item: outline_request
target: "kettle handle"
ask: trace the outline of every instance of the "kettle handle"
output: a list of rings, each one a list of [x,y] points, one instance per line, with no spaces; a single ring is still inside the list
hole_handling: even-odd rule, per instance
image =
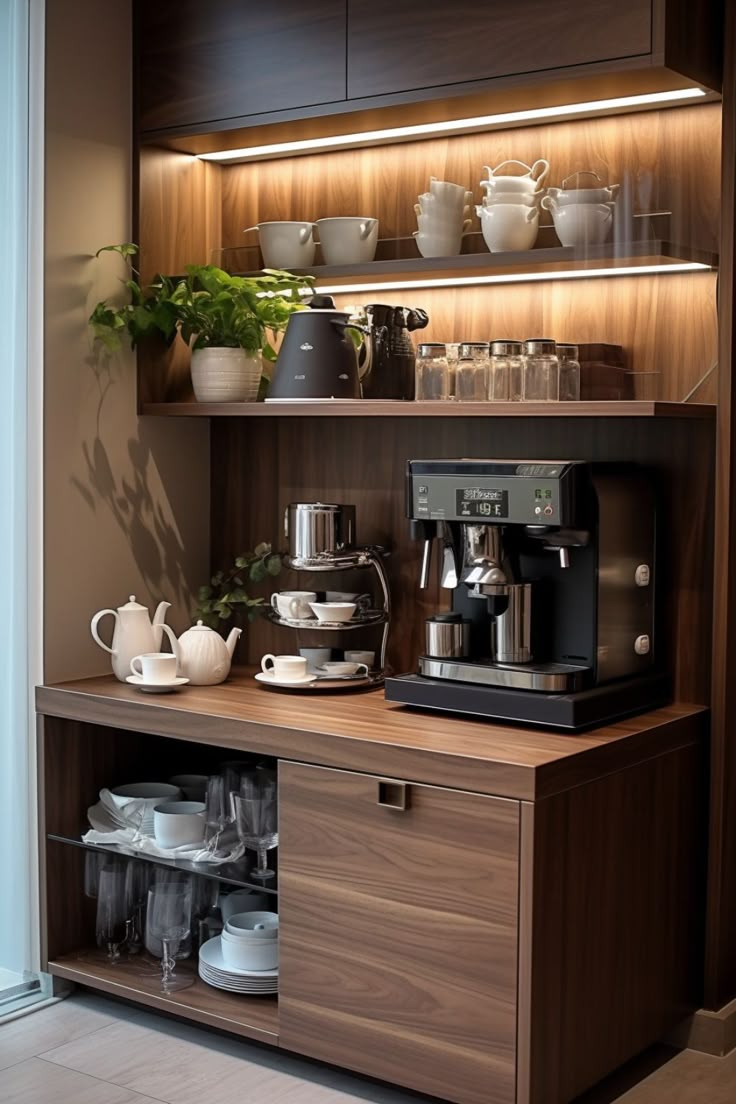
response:
[[[92,636],[96,643],[104,650],[113,655],[118,654],[100,638],[98,631],[98,625],[101,618],[107,615],[112,615],[117,623],[118,613],[112,609],[103,609],[94,615],[91,622],[90,628]]]
[[[407,311],[406,318],[406,327],[410,332],[416,330],[425,328],[428,324],[429,320],[428,315],[425,311],[419,308],[411,308]]]

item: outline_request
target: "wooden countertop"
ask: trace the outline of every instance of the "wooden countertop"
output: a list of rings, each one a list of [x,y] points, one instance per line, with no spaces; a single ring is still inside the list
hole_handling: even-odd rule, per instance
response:
[[[417,710],[386,702],[382,690],[350,694],[275,692],[256,684],[251,669],[237,668],[226,683],[211,687],[188,687],[177,693],[152,697],[116,680],[112,675],[36,688],[36,703],[39,714],[155,734],[298,761],[525,800],[536,800],[696,741],[705,728],[705,707],[677,703],[585,733],[568,735]]]

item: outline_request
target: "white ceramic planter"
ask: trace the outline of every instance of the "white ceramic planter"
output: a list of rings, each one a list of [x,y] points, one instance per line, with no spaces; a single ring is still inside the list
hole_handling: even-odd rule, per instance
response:
[[[249,353],[241,349],[221,347],[212,347],[196,350],[192,353],[191,374],[194,393],[197,401],[213,403],[222,402],[256,402],[261,375],[261,357],[259,352]]]

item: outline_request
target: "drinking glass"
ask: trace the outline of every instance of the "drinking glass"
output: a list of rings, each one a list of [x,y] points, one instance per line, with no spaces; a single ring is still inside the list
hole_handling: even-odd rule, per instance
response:
[[[126,933],[127,950],[130,955],[137,955],[142,951],[144,944],[144,923],[145,909],[148,890],[152,880],[153,872],[150,864],[144,861],[136,860],[130,860],[127,865],[126,874],[126,902],[128,915]]]
[[[91,899],[96,899],[98,894],[99,875],[102,869],[109,861],[109,855],[103,852],[88,850],[85,854],[84,881],[84,892],[85,896]]]
[[[265,880],[274,876],[274,872],[267,867],[267,851],[278,846],[277,813],[277,790],[276,783],[272,781],[249,781],[244,779],[241,785],[241,793],[232,796],[237,828],[239,837],[246,848],[257,852],[258,860],[256,868],[251,872],[254,877]]]
[[[191,884],[178,882],[162,882],[151,887],[148,892],[148,926],[152,937],[161,941],[162,949],[161,972],[161,993],[171,993],[187,987],[193,984],[193,978],[177,976],[175,972],[176,954],[182,941],[189,937],[191,928],[192,893]]]
[[[98,947],[106,949],[108,963],[116,966],[121,960],[127,932],[128,912],[126,894],[126,871],[120,864],[104,867],[100,872],[97,891],[96,939]]]
[[[216,853],[222,833],[233,819],[228,782],[222,775],[215,775],[208,779],[206,794],[206,817],[207,849]],[[239,775],[235,787],[239,786]]]

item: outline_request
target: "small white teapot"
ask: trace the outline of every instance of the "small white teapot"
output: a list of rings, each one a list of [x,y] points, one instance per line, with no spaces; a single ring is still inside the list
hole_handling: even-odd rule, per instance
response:
[[[104,609],[96,613],[92,619],[90,627],[93,638],[100,647],[111,654],[113,672],[118,679],[124,682],[130,673],[130,663],[133,658],[141,654],[160,651],[163,628],[168,628],[163,623],[167,611],[170,606],[169,602],[161,601],[155,611],[152,624],[147,607],[136,602],[135,596],[131,595],[128,602],[117,609]],[[116,620],[110,647],[100,637],[98,631],[98,623],[105,615],[110,615]]]
[[[177,639],[169,626],[162,626],[171,643],[172,650],[177,657],[179,675],[188,678],[192,685],[213,685],[223,682],[229,674],[235,646],[242,632],[241,628],[233,628],[225,641],[219,633],[205,625],[200,619],[196,625],[187,630]]]

